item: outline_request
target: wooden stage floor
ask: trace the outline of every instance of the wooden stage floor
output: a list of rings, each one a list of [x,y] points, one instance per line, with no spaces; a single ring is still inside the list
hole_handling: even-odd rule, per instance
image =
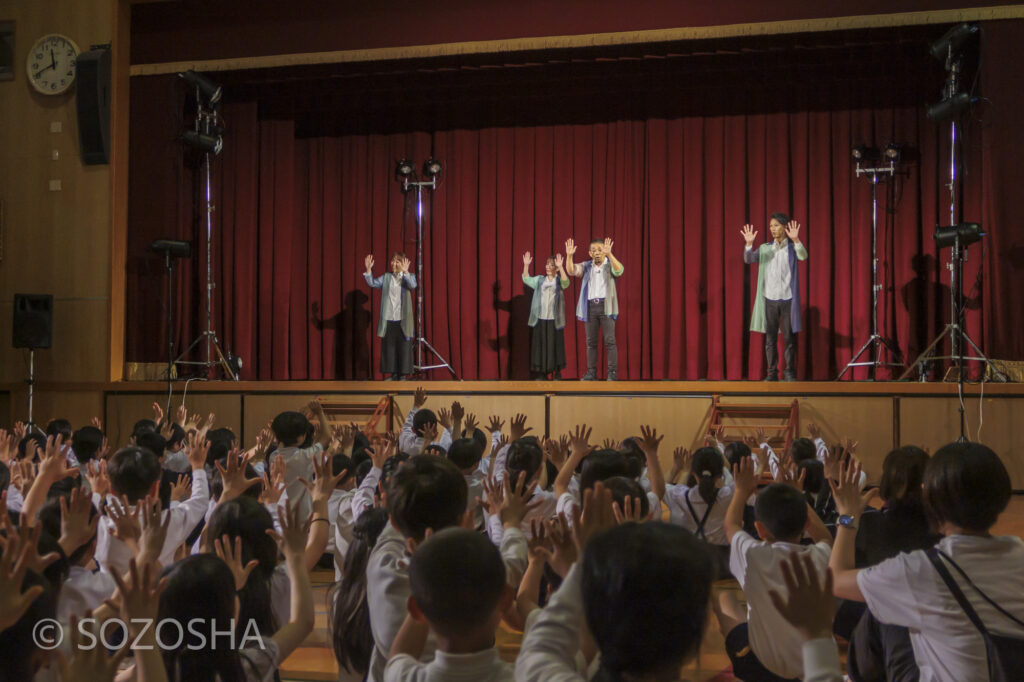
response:
[[[334,572],[316,571],[314,575],[314,591],[317,608],[316,627],[303,646],[287,659],[281,669],[281,676],[283,681],[314,681],[337,680],[337,666],[328,639],[326,628],[326,594]],[[737,678],[732,677],[730,664],[724,649],[724,639],[718,631],[717,625],[713,622],[709,625],[698,659],[685,668],[683,678],[695,682],[731,682]],[[996,535],[1015,535],[1024,538],[1024,495],[1015,495],[993,531]],[[522,633],[503,627],[498,632],[497,645],[504,660],[513,661],[518,652]],[[742,596],[742,592],[734,581],[719,588],[735,590]]]

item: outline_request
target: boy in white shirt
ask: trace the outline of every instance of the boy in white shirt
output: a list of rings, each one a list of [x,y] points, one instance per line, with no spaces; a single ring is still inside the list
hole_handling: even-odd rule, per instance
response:
[[[307,518],[312,509],[310,497],[305,486],[300,479],[312,480],[314,471],[313,464],[313,457],[323,451],[331,437],[330,425],[319,401],[314,400],[309,403],[308,408],[319,422],[319,430],[315,441],[307,445],[307,439],[311,425],[304,415],[298,412],[283,412],[276,416],[271,425],[278,447],[277,451],[270,456],[270,463],[280,456],[285,463],[285,487],[287,499],[298,504],[300,518]]]
[[[756,491],[757,484],[752,461],[746,458],[733,472],[735,488],[725,519],[725,531],[730,544],[730,569],[742,587],[747,601],[746,613],[741,609],[733,594],[723,593],[715,607],[735,676],[745,680],[770,680],[800,678],[803,674],[802,658],[803,637],[778,611],[769,596],[769,589],[783,583],[782,563],[793,553],[809,555],[820,574],[824,574],[831,551],[831,535],[809,507],[797,482],[771,484],[759,493],[755,505],[755,524],[762,541],[757,540],[743,530],[743,511],[748,497]],[[817,544],[805,546],[798,543],[806,531]]]
[[[422,408],[427,400],[427,395],[423,387],[418,387],[414,395],[414,403],[407,416],[399,435],[398,442],[399,452],[411,455],[420,454],[424,449],[425,441],[424,436],[425,430],[438,428],[438,420],[436,415],[432,410]],[[429,444],[437,444],[446,451],[450,448],[452,441],[451,429],[444,428],[438,437]]]
[[[506,581],[506,571],[501,554],[482,534],[462,528],[448,528],[430,536],[413,554],[409,566],[410,595],[408,602],[408,614],[392,646],[384,675],[385,682],[439,682],[471,679],[475,682],[513,682],[513,666],[502,661],[495,646],[495,634],[503,614],[512,602],[513,591]],[[434,633],[438,647],[432,662],[418,662],[429,633]]]
[[[465,480],[457,468],[448,460],[428,455],[416,455],[401,465],[391,478],[387,494],[389,523],[379,537],[367,565],[367,595],[374,646],[367,678],[374,682],[383,680],[385,664],[396,636],[407,615],[407,604],[411,592],[408,573],[409,557],[431,532],[459,525],[465,514],[467,489]],[[524,495],[508,495],[503,499],[502,519],[504,523],[504,533],[500,548],[509,582],[518,584],[527,563],[526,539],[518,527],[525,513]],[[437,643],[433,638],[428,638],[422,650],[421,661],[428,662],[433,658]]]

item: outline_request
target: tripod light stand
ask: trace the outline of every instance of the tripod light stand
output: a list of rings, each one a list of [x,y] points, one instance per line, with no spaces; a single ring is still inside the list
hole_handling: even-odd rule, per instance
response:
[[[878,207],[877,188],[880,176],[888,176],[890,180],[895,178],[896,167],[900,154],[900,146],[891,143],[885,147],[885,158],[889,165],[881,165],[877,150],[861,145],[854,147],[852,156],[856,162],[855,176],[859,178],[862,174],[870,180],[871,186],[872,219],[871,232],[872,270],[872,320],[871,335],[838,375],[837,380],[841,379],[851,367],[872,367],[871,378],[876,380],[879,367],[903,367],[901,354],[894,343],[880,334],[878,324],[878,293],[883,287],[878,281],[877,230]],[[887,362],[883,360],[883,351],[888,351],[897,362]],[[866,351],[870,359],[865,361],[857,361]],[[862,161],[871,167],[862,167]]]
[[[402,184],[402,191],[406,192],[414,188],[416,192],[417,256],[417,274],[416,336],[414,340],[416,347],[414,371],[422,374],[431,370],[445,368],[450,372],[453,378],[458,379],[457,375],[451,364],[425,339],[425,330],[423,300],[423,244],[423,193],[424,189],[434,190],[437,186],[437,179],[442,169],[441,163],[431,158],[424,163],[422,174],[430,180],[417,180],[415,174],[415,166],[407,159],[400,160],[396,168],[396,176]],[[424,365],[424,348],[436,358],[438,364]]]
[[[211,189],[211,155],[219,154],[223,146],[222,129],[217,124],[216,104],[220,101],[222,89],[200,74],[189,71],[178,75],[196,88],[197,111],[194,129],[184,132],[181,140],[203,152],[206,228],[206,255],[205,328],[176,359],[174,364],[202,367],[207,378],[215,368],[221,368],[228,379],[238,380],[242,364],[240,358],[224,352],[213,328],[212,315],[212,296],[215,287],[212,270],[212,215],[215,208],[212,202]],[[183,360],[198,346],[204,347],[203,360],[198,361]]]

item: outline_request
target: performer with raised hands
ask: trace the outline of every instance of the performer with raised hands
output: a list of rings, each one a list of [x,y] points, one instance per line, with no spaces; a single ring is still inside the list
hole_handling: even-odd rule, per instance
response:
[[[584,381],[597,379],[598,335],[603,336],[607,357],[608,369],[607,380],[617,380],[617,351],[615,335],[615,324],[619,314],[619,310],[615,280],[623,275],[624,267],[612,253],[613,242],[611,238],[591,240],[589,247],[590,260],[577,266],[572,261],[577,248],[573,239],[566,240],[566,269],[569,275],[582,278],[582,287],[576,310],[577,319],[585,322],[587,345],[587,371],[583,377]]]
[[[777,339],[780,329],[783,335],[785,363],[784,380],[791,381],[796,380],[796,333],[802,330],[799,280],[797,262],[808,259],[808,251],[799,238],[800,224],[782,212],[771,213],[769,225],[772,241],[764,243],[755,251],[754,242],[758,233],[751,224],[744,225],[741,233],[745,241],[744,260],[747,264],[759,264],[757,288],[750,324],[751,331],[764,333],[767,365],[766,381],[778,381],[778,356]]]
[[[390,261],[391,270],[378,277],[373,276],[374,259],[372,254],[366,256],[364,278],[369,287],[382,289],[381,306],[377,334],[382,340],[380,370],[382,374],[389,374],[391,379],[403,379],[413,371],[413,357],[414,317],[411,290],[417,287],[416,276],[409,272],[410,260],[403,252],[395,252]]]
[[[569,287],[570,282],[563,266],[563,256],[559,253],[545,261],[545,275],[530,276],[530,266],[533,261],[530,251],[523,254],[522,281],[534,291],[528,324],[533,330],[531,341],[530,369],[534,379],[545,379],[551,373],[555,379],[561,379],[561,370],[566,366],[564,341],[565,309],[563,290]]]

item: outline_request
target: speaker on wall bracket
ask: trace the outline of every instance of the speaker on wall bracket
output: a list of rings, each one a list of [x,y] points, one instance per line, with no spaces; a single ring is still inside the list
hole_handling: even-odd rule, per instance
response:
[[[86,165],[109,164],[110,154],[110,105],[111,83],[111,56],[109,46],[95,46],[91,50],[80,54],[77,59],[76,72],[76,101],[79,136],[82,161]]]

